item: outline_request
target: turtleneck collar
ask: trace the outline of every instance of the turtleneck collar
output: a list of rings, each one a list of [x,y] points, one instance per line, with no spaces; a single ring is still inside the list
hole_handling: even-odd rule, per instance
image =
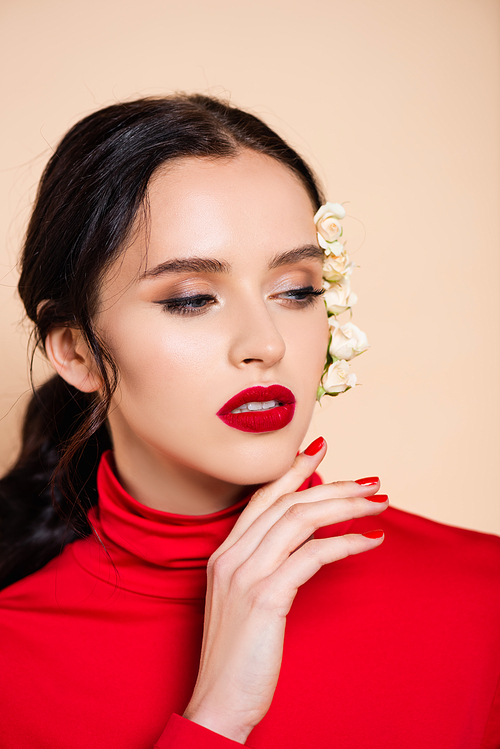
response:
[[[159,511],[139,503],[124,490],[116,476],[112,451],[107,451],[102,457],[98,472],[97,483],[99,502],[89,513],[89,520],[93,528],[93,535],[73,547],[78,561],[90,574],[119,588],[148,595],[181,599],[204,598],[206,590],[206,568],[208,559],[229,534],[251,496],[247,496],[233,505],[218,512],[200,516],[182,515]],[[316,473],[301,486],[299,491],[322,482]]]

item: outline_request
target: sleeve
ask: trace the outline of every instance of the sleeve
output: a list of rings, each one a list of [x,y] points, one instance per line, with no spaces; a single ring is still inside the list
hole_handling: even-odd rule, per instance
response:
[[[500,676],[499,678],[495,694],[492,704],[486,728],[480,747],[480,749],[498,749],[500,746]]]
[[[241,748],[243,745],[214,732],[200,725],[182,717],[174,713],[170,718],[163,733],[155,744],[154,749],[232,749]],[[248,743],[244,745],[248,748]]]

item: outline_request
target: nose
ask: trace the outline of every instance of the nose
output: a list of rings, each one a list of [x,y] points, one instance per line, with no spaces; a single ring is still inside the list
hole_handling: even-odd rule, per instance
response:
[[[251,364],[255,364],[264,368],[269,368],[278,363],[284,356],[286,348],[285,342],[276,325],[275,321],[266,305],[264,300],[254,300],[250,303],[239,305],[239,309],[232,314],[233,325],[232,336],[229,349],[229,357],[232,364],[240,368]]]

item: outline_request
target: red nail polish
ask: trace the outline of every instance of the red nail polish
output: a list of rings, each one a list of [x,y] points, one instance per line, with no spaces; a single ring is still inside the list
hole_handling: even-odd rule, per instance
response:
[[[385,533],[381,530],[373,530],[375,531],[371,531],[363,533],[361,535],[368,538],[372,539],[376,539],[381,538],[384,534]]]
[[[354,482],[356,483],[363,486],[371,486],[377,484],[379,481],[379,477],[369,477],[365,478],[358,479]]]
[[[321,449],[325,445],[325,441],[323,437],[318,437],[304,450],[304,454],[311,456],[316,455]]]
[[[381,495],[377,495],[366,497],[364,498],[366,499],[373,502],[383,503],[387,501],[388,499],[388,495],[384,494],[379,494]]]

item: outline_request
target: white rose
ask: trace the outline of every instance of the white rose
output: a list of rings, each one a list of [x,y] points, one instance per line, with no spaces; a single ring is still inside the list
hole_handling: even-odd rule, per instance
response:
[[[342,253],[343,247],[337,240],[342,235],[342,228],[339,221],[345,217],[345,210],[342,205],[335,203],[330,203],[326,202],[315,214],[314,219],[317,230],[318,243],[328,256],[331,252],[336,255]]]
[[[340,360],[330,365],[327,373],[322,382],[322,386],[326,393],[341,393],[348,389],[355,386],[357,379],[355,374],[349,372],[349,364],[344,360]]]
[[[323,278],[329,281],[335,281],[339,280],[343,277],[349,276],[352,274],[355,264],[351,262],[347,253],[343,252],[343,244],[337,243],[342,249],[342,251],[337,255],[331,254],[324,260],[323,267]]]
[[[339,220],[331,216],[327,216],[316,223],[318,235],[318,241],[323,248],[332,250],[331,245],[341,236],[342,228]]]
[[[349,322],[341,326],[334,318],[330,318],[329,323],[331,328],[332,336],[329,351],[332,357],[349,361],[365,351],[369,346],[366,334],[357,327],[353,323]]]
[[[341,204],[327,202],[319,208],[314,217],[315,224],[316,223],[325,216],[329,215],[335,218],[341,219],[345,218],[346,213],[345,210]]]
[[[345,311],[357,302],[357,296],[351,291],[350,282],[348,277],[343,276],[338,280],[331,282],[325,280],[323,285],[326,290],[324,296],[328,312],[336,315]]]

